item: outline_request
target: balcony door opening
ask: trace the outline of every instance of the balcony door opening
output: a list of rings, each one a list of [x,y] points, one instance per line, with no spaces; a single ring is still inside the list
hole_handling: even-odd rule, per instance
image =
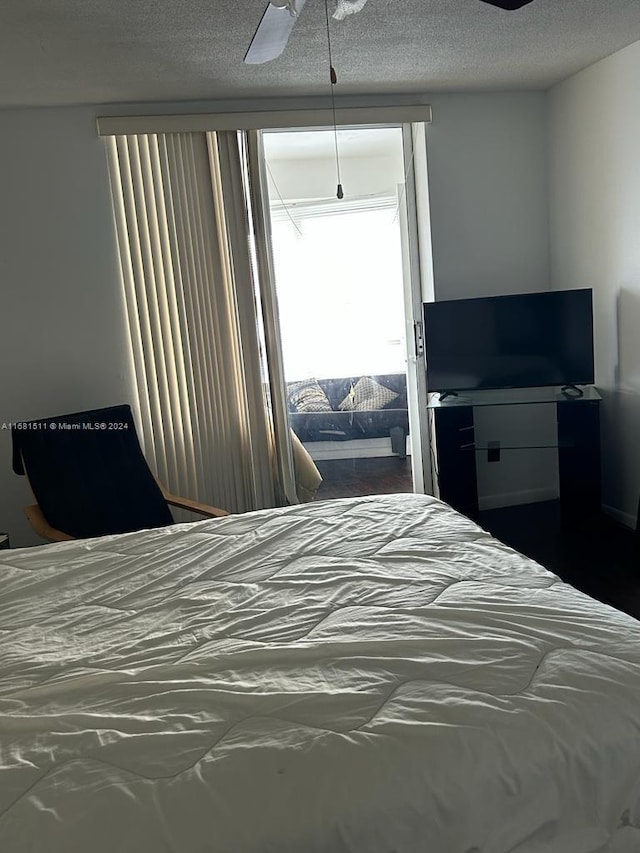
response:
[[[414,491],[406,362],[413,352],[413,322],[407,290],[407,247],[405,203],[405,157],[402,127],[340,128],[338,142],[344,199],[336,198],[336,142],[333,129],[263,131],[263,142],[269,197],[273,261],[290,426],[313,458],[324,479],[316,499]]]

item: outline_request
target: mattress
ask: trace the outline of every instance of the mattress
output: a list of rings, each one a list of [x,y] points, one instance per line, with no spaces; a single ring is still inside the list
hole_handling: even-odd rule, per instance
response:
[[[3,552],[0,557],[0,849],[5,853],[370,853],[637,853],[640,849],[640,634],[637,621],[580,593],[434,498],[410,494],[308,504],[123,535]]]

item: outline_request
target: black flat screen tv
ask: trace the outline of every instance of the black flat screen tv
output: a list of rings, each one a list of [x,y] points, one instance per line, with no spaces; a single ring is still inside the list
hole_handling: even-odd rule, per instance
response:
[[[592,292],[589,288],[572,290],[441,301],[424,304],[427,380],[428,391],[459,391],[547,386],[584,385],[594,383]]]

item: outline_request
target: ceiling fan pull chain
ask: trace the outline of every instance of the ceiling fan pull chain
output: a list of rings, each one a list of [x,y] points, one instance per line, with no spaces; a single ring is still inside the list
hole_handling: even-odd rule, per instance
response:
[[[328,50],[330,87],[335,147],[335,152],[337,179],[337,198],[341,200],[344,196],[343,186],[341,182],[337,124],[334,92],[334,88],[337,83],[337,74],[333,65],[332,56],[330,26],[328,4],[328,0],[325,0],[325,9],[326,27]]]
[[[340,166],[338,149],[337,130],[335,115],[335,104],[333,101],[333,88],[337,83],[337,74],[333,65],[330,65],[330,80],[332,88],[332,103],[333,109],[334,129],[336,153],[336,163],[338,179],[337,190],[337,198],[340,199],[344,198],[344,193],[340,177]]]

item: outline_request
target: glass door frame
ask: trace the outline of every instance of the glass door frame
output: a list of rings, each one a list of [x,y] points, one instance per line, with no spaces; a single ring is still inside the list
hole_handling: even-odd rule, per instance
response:
[[[431,443],[424,347],[423,303],[433,300],[434,290],[426,140],[426,122],[402,123],[405,171],[404,203],[399,206],[402,222],[404,286],[407,353],[407,390],[414,489],[415,493],[434,494],[434,479],[431,458]]]
[[[428,200],[425,122],[410,123],[388,122],[339,125],[340,129],[401,128],[404,166],[404,192],[399,192],[399,213],[401,230],[406,343],[406,368],[412,474],[414,492],[433,494],[425,366],[422,342],[423,312],[422,304],[433,291],[433,281]],[[271,238],[271,226],[262,130],[251,130],[247,132],[252,207],[256,224],[257,245],[256,250],[265,316],[265,335],[270,363],[277,367],[270,377],[274,410],[276,448],[281,447],[278,456],[284,457],[290,488],[294,481],[291,444],[288,424],[284,375]],[[291,132],[297,130],[334,130],[325,124],[315,126],[267,128],[271,131]],[[418,179],[426,182],[424,187],[418,188]]]

